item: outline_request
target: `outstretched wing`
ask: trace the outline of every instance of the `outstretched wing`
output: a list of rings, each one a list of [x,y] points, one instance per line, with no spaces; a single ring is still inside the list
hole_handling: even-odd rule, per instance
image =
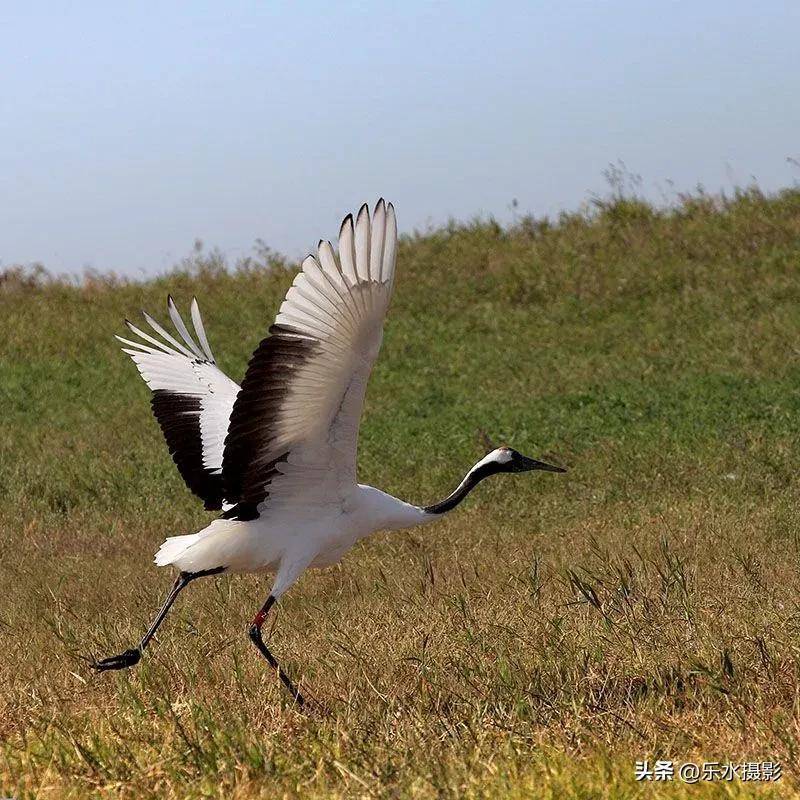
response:
[[[123,351],[131,356],[145,382],[152,391],[152,409],[161,428],[174,461],[189,489],[202,499],[209,510],[222,508],[224,500],[222,469],[224,443],[230,417],[239,388],[216,364],[206,336],[196,299],[191,303],[191,318],[199,344],[193,338],[170,296],[168,300],[168,312],[184,344],[176,339],[144,311],[144,318],[160,339],[141,330],[126,320],[127,327],[144,341],[133,341],[117,336],[124,345]]]
[[[330,242],[320,242],[316,256],[307,256],[268,333],[253,354],[232,413],[223,457],[223,475],[226,500],[237,505],[225,515],[236,519],[253,519],[268,500],[270,508],[283,504],[310,506],[341,502],[355,482],[358,429],[367,382],[381,344],[384,320],[392,290],[397,241],[395,210],[380,199],[371,220],[366,204],[360,209],[354,226],[352,215],[345,217],[340,230],[338,259]]]

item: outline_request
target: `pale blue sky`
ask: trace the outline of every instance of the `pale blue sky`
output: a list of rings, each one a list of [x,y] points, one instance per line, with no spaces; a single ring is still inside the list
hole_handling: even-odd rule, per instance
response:
[[[395,202],[402,230],[481,213],[508,219],[511,199],[538,215],[577,208],[590,191],[603,190],[603,169],[618,158],[643,177],[645,190],[655,198],[671,179],[679,191],[701,182],[711,191],[749,182],[753,175],[768,190],[800,180],[786,157],[800,157],[800,4],[793,0],[660,2],[419,2],[389,3],[255,2],[0,2],[0,266],[40,260],[55,271],[116,270],[132,275],[162,271],[188,253],[196,236],[234,258],[247,253],[256,237],[295,257],[336,232],[342,214],[382,195]]]

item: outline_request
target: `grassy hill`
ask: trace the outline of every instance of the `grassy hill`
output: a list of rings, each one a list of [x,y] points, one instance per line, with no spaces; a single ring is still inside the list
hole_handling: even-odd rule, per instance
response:
[[[566,476],[536,474],[488,481],[451,518],[423,531],[379,535],[356,548],[339,567],[307,575],[283,601],[269,633],[276,653],[325,710],[297,712],[245,638],[245,626],[269,590],[269,579],[248,577],[199,582],[184,594],[148,656],[130,673],[94,676],[83,657],[114,653],[138,639],[172,579],[150,561],[164,536],[196,530],[209,518],[178,477],[149,410],[148,391],[112,336],[143,307],[162,318],[168,290],[183,309],[196,293],[217,359],[236,380],[271,320],[296,268],[271,255],[226,272],[216,258],[198,254],[174,273],[142,284],[91,276],[81,287],[17,270],[0,275],[0,637],[0,794],[43,797],[555,797],[716,796],[722,785],[643,787],[633,781],[634,760],[783,761],[784,776],[773,791],[787,795],[800,779],[795,767],[800,739],[800,489],[797,472],[800,425],[800,190],[767,197],[752,189],[727,199],[693,196],[667,211],[619,196],[553,222],[522,219],[508,229],[491,222],[459,224],[403,239],[383,350],[368,392],[359,458],[361,479],[415,502],[432,502],[447,493],[479,455],[478,429],[535,457],[555,458],[570,467]]]

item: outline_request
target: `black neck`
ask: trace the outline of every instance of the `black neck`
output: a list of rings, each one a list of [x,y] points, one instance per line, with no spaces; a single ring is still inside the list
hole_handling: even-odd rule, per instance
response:
[[[495,462],[489,462],[471,470],[465,477],[456,489],[446,498],[440,502],[421,508],[425,513],[437,515],[446,513],[454,508],[485,478],[502,470],[501,466]]]

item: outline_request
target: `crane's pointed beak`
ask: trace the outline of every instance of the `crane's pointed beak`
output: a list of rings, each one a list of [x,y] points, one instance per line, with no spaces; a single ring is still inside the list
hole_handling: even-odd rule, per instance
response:
[[[557,473],[565,473],[566,469],[523,456],[521,466],[522,471],[542,470]]]

